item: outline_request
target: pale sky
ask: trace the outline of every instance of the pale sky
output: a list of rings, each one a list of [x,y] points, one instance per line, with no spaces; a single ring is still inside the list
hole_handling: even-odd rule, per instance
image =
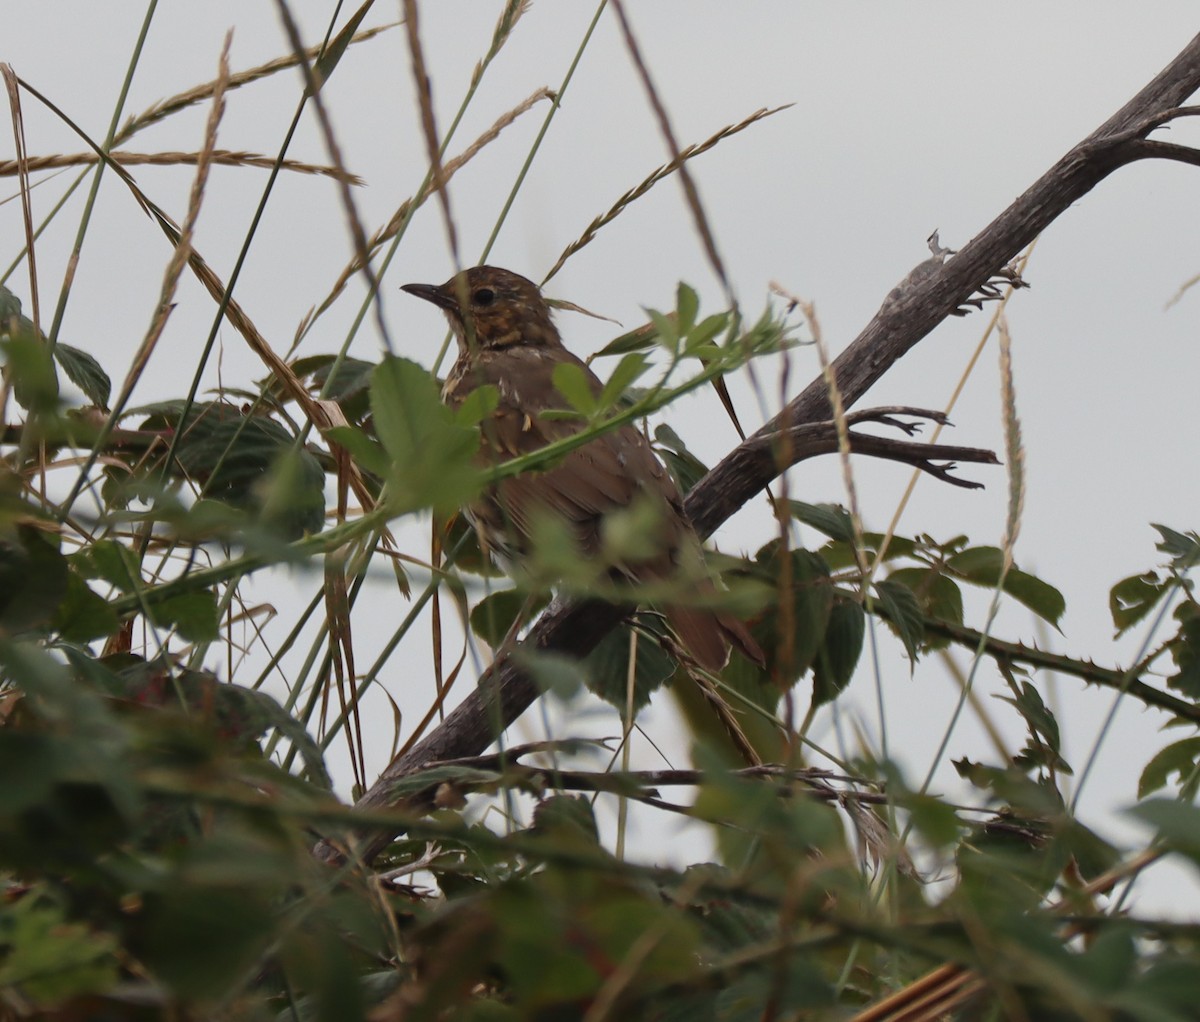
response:
[[[825,341],[835,354],[857,334],[895,283],[926,255],[925,238],[938,228],[944,245],[959,248],[1061,155],[1126,101],[1188,42],[1197,29],[1193,2],[1098,2],[959,4],[747,3],[667,1],[626,5],[679,144],[698,142],[761,107],[794,104],[689,164],[741,303],[757,315],[771,279],[816,303]],[[1200,493],[1191,465],[1199,291],[1165,308],[1181,284],[1200,270],[1196,168],[1142,162],[1120,171],[1056,222],[1040,241],[1009,313],[1028,485],[1016,561],[1062,590],[1068,602],[1061,635],[1049,633],[1014,606],[1000,615],[995,633],[1118,666],[1167,636],[1140,631],[1114,644],[1106,597],[1113,582],[1159,563],[1151,521],[1194,530]],[[611,12],[604,13],[488,260],[538,279],[590,220],[670,157]],[[546,291],[634,327],[644,306],[668,307],[680,278],[697,287],[709,312],[722,300],[674,178],[625,211],[557,275]],[[426,163],[404,31],[393,30],[352,50],[323,91],[347,166],[366,180],[353,197],[368,232],[384,222],[421,181]],[[144,12],[140,4],[9,0],[0,55],[97,140],[104,137]],[[169,247],[113,174],[106,175],[60,333],[120,378],[152,317]],[[337,188],[327,179],[284,174],[272,196],[236,294],[259,329],[282,354],[309,308],[326,294],[352,251]],[[241,70],[288,52],[274,3],[160,4],[122,118],[214,77],[224,32],[233,28],[232,69]],[[558,88],[596,7],[543,0],[532,7],[486,76],[448,151],[455,153],[538,87]],[[919,782],[956,694],[936,657],[910,668],[883,627],[877,630],[890,752]],[[420,210],[383,281],[384,313],[398,352],[430,365],[445,331],[438,313],[397,290],[405,281],[442,281],[454,269],[439,208],[433,201]],[[463,264],[475,263],[547,110],[539,103],[453,180],[450,193]],[[421,33],[441,130],[449,126],[501,6],[493,1],[423,3]],[[988,484],[976,493],[922,480],[899,528],[944,539],[965,532],[978,544],[1001,542],[1007,495],[1004,470],[966,466],[960,473]],[[944,406],[987,323],[987,312],[943,325],[860,403]],[[1136,780],[1167,718],[1131,703],[1119,712],[1083,801],[1084,820],[1128,837],[1113,811],[1134,801]],[[227,277],[266,179],[265,171],[215,167],[207,190],[196,246],[221,277]],[[275,155],[298,99],[299,75],[291,70],[231,94],[218,145]],[[211,322],[213,302],[186,278],[171,322],[133,403],[182,395]],[[994,340],[967,384],[944,442],[1002,449]],[[1113,696],[1037,676],[1060,718],[1068,759],[1082,767]],[[413,715],[430,702],[428,633],[418,625],[384,673],[393,697]],[[43,319],[50,320],[82,209],[81,191],[46,232],[37,249]],[[669,420],[710,464],[737,439],[708,393],[674,408]],[[910,477],[905,468],[858,460],[855,479],[868,528],[884,529]],[[204,103],[139,135],[126,148],[140,152],[198,149],[208,108]],[[362,669],[408,607],[386,586],[354,619]],[[205,384],[250,387],[265,369],[226,325]],[[22,99],[30,154],[77,152],[85,147],[28,94]],[[364,293],[357,280],[305,340],[298,354],[333,352],[342,344]],[[189,167],[135,167],[132,174],[151,197],[180,219],[193,175]],[[285,636],[295,595],[306,601],[317,577],[258,579],[244,591],[279,608],[268,641]],[[840,469],[832,457],[793,472],[790,492],[812,502],[846,500]],[[880,738],[872,671],[867,655],[844,708],[873,744]],[[753,550],[772,533],[763,512],[751,507],[717,534],[724,550]],[[569,346],[586,355],[618,332],[615,326],[563,312],[558,319]],[[778,408],[778,363],[759,370],[770,383],[764,409],[742,378],[729,382],[750,429]],[[1177,902],[1180,877],[1196,905],[1194,875],[1164,871],[1139,888],[1151,908]],[[1,265],[7,268],[22,244],[19,202],[0,204]],[[330,162],[310,109],[288,155],[314,163]],[[668,700],[655,701],[645,729],[684,759]],[[970,718],[951,737],[949,758],[993,756]],[[307,43],[319,41],[332,4],[295,2]],[[44,218],[74,175],[70,171],[34,190],[34,219]],[[1001,682],[985,663],[976,690],[1002,720]],[[792,354],[790,394],[818,372],[808,347]],[[377,359],[380,339],[369,316],[350,348],[358,358]],[[615,734],[611,714],[572,718],[573,733]],[[397,525],[411,553],[426,554],[425,522]],[[5,281],[30,310],[28,270],[23,265]],[[383,734],[391,734],[391,709],[379,698],[368,705]],[[365,24],[395,21],[401,5],[378,3]],[[374,743],[374,770],[387,762],[385,737]],[[1196,127],[1171,128],[1172,141],[1197,139]],[[973,603],[971,624],[981,625],[987,594]],[[953,771],[944,767],[936,790],[953,790]],[[343,785],[350,776],[335,752],[330,759]],[[647,744],[635,760],[661,765]],[[12,178],[0,184],[0,200],[16,194]],[[515,737],[542,735],[535,719]],[[834,741],[826,714],[816,734]],[[0,158],[13,154],[7,131]]]

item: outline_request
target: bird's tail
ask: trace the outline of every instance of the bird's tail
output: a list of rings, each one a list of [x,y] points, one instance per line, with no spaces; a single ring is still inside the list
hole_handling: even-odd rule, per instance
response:
[[[763,652],[743,622],[729,613],[702,608],[673,606],[664,609],[667,621],[683,649],[703,667],[711,671],[720,671],[728,662],[731,645],[761,667],[766,663]]]

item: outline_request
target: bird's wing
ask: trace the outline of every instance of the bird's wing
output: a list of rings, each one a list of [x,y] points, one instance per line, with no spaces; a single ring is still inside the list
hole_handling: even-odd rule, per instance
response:
[[[638,499],[661,506],[661,531],[654,545],[667,555],[667,565],[689,529],[683,521],[679,491],[643,435],[629,425],[605,434],[564,456],[553,468],[504,480],[496,492],[497,509],[526,541],[533,535],[540,514],[552,514],[570,525],[582,553],[594,556],[600,549],[600,522],[603,515],[632,505]],[[507,363],[502,379],[486,359],[480,367],[483,382],[496,384],[500,400],[494,413],[484,424],[485,450],[498,461],[533,452],[554,441],[578,433],[585,425],[577,418],[544,418],[540,413],[567,407],[567,402],[553,384],[553,369],[565,360],[580,365],[594,393],[599,393],[602,384],[582,362],[561,349],[550,354],[536,348],[505,352]]]

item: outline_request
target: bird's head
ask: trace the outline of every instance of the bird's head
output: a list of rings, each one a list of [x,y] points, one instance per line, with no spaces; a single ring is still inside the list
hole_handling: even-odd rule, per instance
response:
[[[460,351],[467,353],[472,344],[479,349],[493,349],[519,345],[554,347],[561,346],[560,337],[551,320],[550,310],[537,285],[523,276],[504,269],[484,265],[463,271],[441,285],[405,284],[402,290],[431,302],[444,311],[457,338]]]

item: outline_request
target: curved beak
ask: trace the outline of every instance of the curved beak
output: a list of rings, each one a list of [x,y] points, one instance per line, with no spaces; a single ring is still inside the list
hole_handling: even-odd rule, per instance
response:
[[[425,300],[445,310],[458,311],[458,302],[454,295],[443,286],[419,283],[409,283],[401,286],[401,290]]]

